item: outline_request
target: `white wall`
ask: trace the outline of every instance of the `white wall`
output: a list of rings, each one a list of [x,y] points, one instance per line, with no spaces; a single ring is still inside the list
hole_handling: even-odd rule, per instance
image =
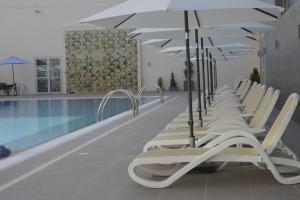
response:
[[[254,51],[256,52],[252,54],[247,56],[243,56],[240,61],[232,61],[228,62],[220,61],[217,63],[218,71],[218,80],[219,86],[221,85],[228,84],[232,84],[238,77],[249,78],[253,70],[253,68],[260,68],[260,61],[258,56],[257,55],[257,51]]]
[[[261,66],[260,58],[258,55],[258,51],[260,48],[259,38],[260,38],[258,34],[254,37],[258,40],[256,42],[252,41],[252,42],[247,43],[253,47],[252,51],[248,55],[242,56],[241,55],[240,60],[227,62],[221,61],[220,60],[217,64],[218,68],[218,78],[219,86],[225,84],[232,84],[236,79],[240,77],[245,78],[250,78],[250,74],[253,72],[253,68],[258,68],[259,72],[260,70]]]
[[[172,56],[168,56],[164,54],[158,53],[159,49],[155,47],[148,45],[143,45],[141,50],[142,70],[142,85],[149,84],[156,84],[159,77],[163,78],[164,89],[168,90],[170,83],[171,72],[174,72],[175,81],[177,82],[177,87],[183,91],[183,82],[185,79],[183,71],[184,69],[184,58],[180,57]]]

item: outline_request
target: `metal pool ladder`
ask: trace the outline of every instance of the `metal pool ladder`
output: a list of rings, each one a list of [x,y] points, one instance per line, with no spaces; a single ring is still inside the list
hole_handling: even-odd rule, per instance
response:
[[[103,121],[103,111],[105,107],[106,106],[108,101],[111,97],[113,94],[117,93],[121,93],[125,94],[130,98],[133,110],[133,115],[134,117],[138,115],[139,103],[137,99],[131,91],[123,89],[115,89],[117,90],[113,90],[106,94],[102,100],[98,108],[97,115],[97,121]],[[99,119],[99,114],[100,116],[100,120]]]
[[[27,89],[25,85],[23,84],[19,84],[19,88],[20,92],[19,90],[19,96],[23,96],[22,95],[27,93]],[[11,89],[11,94],[17,96],[17,85],[14,85]]]
[[[145,89],[149,88],[153,88],[157,90],[159,94],[161,103],[164,103],[164,98],[162,89],[157,85],[153,84],[149,84],[145,85],[141,88],[136,97],[139,99],[144,91],[145,91]]]

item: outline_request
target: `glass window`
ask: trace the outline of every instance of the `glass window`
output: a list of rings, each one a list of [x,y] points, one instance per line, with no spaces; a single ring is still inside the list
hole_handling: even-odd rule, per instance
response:
[[[61,79],[59,78],[51,78],[50,81],[50,92],[60,92],[61,90],[61,86],[60,88],[61,84]]]
[[[48,79],[46,78],[39,78],[37,81],[38,88],[37,86],[38,93],[39,92],[48,92]]]
[[[60,58],[56,57],[54,58],[47,57],[43,58],[36,58],[35,64],[36,62],[37,80],[37,92],[45,93],[52,92],[61,92],[61,62]]]
[[[47,60],[45,59],[37,59],[36,61],[37,73],[37,77],[48,77],[47,62]]]
[[[49,67],[50,77],[60,77],[60,59],[55,58],[53,59],[49,59]]]

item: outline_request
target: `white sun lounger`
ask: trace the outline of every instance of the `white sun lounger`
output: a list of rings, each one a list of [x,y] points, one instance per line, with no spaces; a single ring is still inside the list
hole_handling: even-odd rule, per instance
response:
[[[253,135],[245,131],[232,131],[225,134],[208,144],[202,148],[175,149],[169,150],[162,150],[146,152],[141,154],[131,162],[128,168],[128,172],[131,179],[144,186],[152,188],[164,188],[169,186],[197,166],[206,162],[235,162],[258,163],[265,164],[267,169],[272,173],[274,177],[279,183],[286,184],[293,184],[300,183],[300,175],[295,176],[285,177],[277,170],[276,165],[300,168],[300,161],[288,157],[276,156],[272,156],[272,153],[280,140],[295,110],[299,100],[299,94],[291,94],[277,118],[261,144]],[[147,176],[143,176],[144,173],[149,173],[150,175],[167,176],[162,180],[153,180]],[[240,148],[232,147],[234,145],[239,145],[241,144],[249,146]],[[137,172],[138,168],[143,171],[142,174]]]
[[[225,121],[230,121],[231,123],[234,118],[233,115],[240,115],[240,117],[252,117],[254,113],[259,105],[265,93],[265,86],[257,86],[255,90],[249,95],[253,95],[253,98],[246,103],[242,113],[241,115],[235,104],[227,103],[220,103],[208,117],[204,116],[203,118],[204,122],[204,126],[209,127],[213,125],[209,123],[211,122],[214,124],[218,124],[221,120],[222,122],[220,123],[228,123]],[[187,120],[188,122],[188,116],[185,114],[181,114],[170,123],[166,126],[166,129],[176,129],[182,127],[188,127]],[[198,123],[194,123],[195,128],[196,127],[200,127]],[[194,114],[197,115],[197,113]]]
[[[196,139],[196,146],[202,145],[210,140],[215,138],[221,135],[229,130],[245,130],[255,135],[260,134],[266,132],[264,126],[272,111],[278,99],[280,93],[277,89],[273,94],[272,92],[273,88],[269,88],[259,108],[250,122],[249,125],[245,126],[241,122],[241,125],[237,124],[222,124],[218,126],[215,126],[212,128],[196,130],[194,132]],[[176,146],[180,147],[189,145],[188,129],[184,130],[171,132],[171,130],[161,133],[156,137],[150,141],[144,146],[143,151],[147,151],[153,149],[161,149],[168,148]]]

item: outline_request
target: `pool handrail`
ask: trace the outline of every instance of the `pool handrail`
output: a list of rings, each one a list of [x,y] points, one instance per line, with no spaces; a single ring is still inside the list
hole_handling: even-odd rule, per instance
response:
[[[18,84],[20,90],[19,95],[20,96],[22,96],[25,91],[25,95],[27,93],[27,89],[25,85],[23,84]],[[13,95],[14,93],[16,97],[17,95],[17,84],[15,84],[11,89],[11,94]]]
[[[25,94],[27,93],[27,89],[26,86],[24,84],[20,84],[19,87],[20,88],[19,96],[22,96],[23,95],[23,92]],[[25,92],[25,93],[24,92]]]
[[[159,94],[161,103],[165,103],[164,102],[163,90],[158,85],[154,84],[147,84],[143,86],[139,91],[136,97],[139,99],[144,91],[148,88],[152,88],[156,89],[157,92],[158,90]]]
[[[117,93],[121,93],[125,94],[130,98],[133,110],[133,115],[134,117],[138,115],[138,113],[139,103],[137,99],[131,91],[123,89],[115,89],[117,90],[113,90],[106,94],[99,105],[97,113],[97,121],[99,121],[99,114],[100,116],[100,121],[104,120],[103,119],[103,115],[102,117],[103,111],[108,101],[113,94]]]

